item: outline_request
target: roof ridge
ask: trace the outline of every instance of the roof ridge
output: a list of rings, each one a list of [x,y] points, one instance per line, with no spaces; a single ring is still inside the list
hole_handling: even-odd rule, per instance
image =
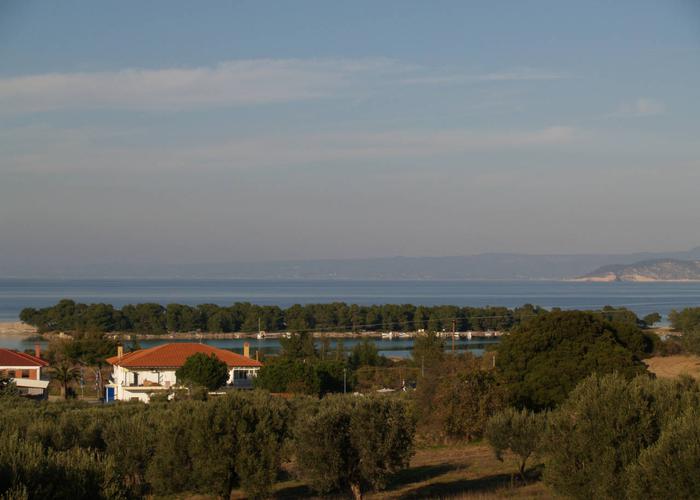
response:
[[[5,348],[0,348],[0,351],[3,351],[19,358],[23,360],[35,363],[41,366],[49,366],[47,361],[33,355],[29,354],[16,350]]]
[[[137,366],[176,366],[174,365],[160,365],[158,363],[167,358],[171,359],[182,357],[186,357],[197,352],[205,354],[212,354],[226,362],[228,366],[263,366],[260,362],[251,358],[229,350],[203,343],[189,342],[172,342],[158,345],[151,348],[140,350],[132,353],[127,357],[122,358],[112,357],[107,360],[111,364],[136,367]],[[185,360],[179,360],[180,365]]]

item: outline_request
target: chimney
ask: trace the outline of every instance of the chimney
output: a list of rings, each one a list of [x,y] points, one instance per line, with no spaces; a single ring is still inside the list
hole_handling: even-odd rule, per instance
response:
[[[35,343],[34,346],[34,353],[35,357],[40,358],[41,358],[41,347],[39,343]]]
[[[255,357],[256,361],[259,361],[259,357],[260,351],[258,348],[255,353]]]
[[[243,355],[248,358],[250,358],[250,343],[248,342],[244,342],[243,347]]]
[[[123,355],[123,346],[120,344],[118,344],[117,347],[117,355],[120,360]]]

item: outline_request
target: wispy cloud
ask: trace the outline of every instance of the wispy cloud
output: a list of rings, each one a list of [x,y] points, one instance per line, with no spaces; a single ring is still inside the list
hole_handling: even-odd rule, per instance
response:
[[[666,107],[664,103],[658,100],[647,98],[640,98],[635,101],[630,103],[624,103],[614,115],[619,116],[635,116],[639,117],[644,116],[650,116],[664,114],[666,111]]]
[[[63,109],[116,108],[158,110],[176,110],[222,106],[234,106],[316,99],[333,95],[354,84],[357,80],[405,71],[408,67],[387,59],[323,60],[302,60],[294,59],[280,60],[261,59],[225,62],[213,67],[157,69],[127,69],[119,71],[83,73],[56,73],[0,79],[0,109],[6,112],[31,112]]]
[[[549,80],[567,78],[562,74],[525,69],[469,75],[455,74],[383,58],[363,59],[258,59],[223,62],[213,67],[151,69],[129,69],[101,72],[56,73],[0,78],[0,113],[27,113],[60,110],[102,109],[157,110],[172,111],[227,107],[320,99],[332,97],[352,97],[375,88],[391,85],[437,85],[482,82]]]
[[[16,145],[6,156],[3,164],[6,171],[62,172],[79,170],[98,171],[157,170],[241,169],[271,167],[289,167],[347,161],[360,162],[389,159],[404,159],[409,163],[415,159],[457,157],[474,153],[498,153],[510,150],[525,150],[554,147],[573,143],[580,135],[575,129],[565,126],[551,126],[543,129],[487,132],[460,129],[440,130],[393,130],[374,132],[334,132],[258,137],[246,139],[233,139],[216,143],[161,147],[156,145],[128,146],[112,144],[109,135],[101,135],[95,130],[54,130],[47,128],[21,129],[12,134],[0,135],[0,145],[4,142]]]
[[[438,74],[415,76],[402,79],[401,83],[408,85],[446,85],[465,84],[483,82],[529,81],[561,80],[571,78],[571,76],[564,73],[537,70],[529,68],[522,68],[509,71],[484,73],[482,74]]]

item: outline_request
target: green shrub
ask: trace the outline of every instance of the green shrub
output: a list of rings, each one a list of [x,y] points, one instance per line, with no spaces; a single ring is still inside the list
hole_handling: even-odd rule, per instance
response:
[[[226,363],[218,359],[213,353],[209,357],[203,353],[196,353],[186,359],[185,363],[176,372],[177,382],[189,385],[201,386],[211,391],[219,388],[226,384],[229,377],[229,372]]]
[[[535,413],[528,410],[518,410],[511,408],[507,409],[493,416],[488,422],[486,429],[486,436],[499,460],[503,460],[503,452],[509,450],[520,458],[518,470],[521,477],[525,481],[525,475],[527,460],[540,449],[546,426],[546,413]]]
[[[356,498],[360,498],[366,489],[383,489],[389,475],[407,465],[413,450],[414,425],[405,404],[399,400],[374,397],[344,396],[328,396],[315,405],[308,405],[297,420],[295,433],[296,455],[300,474],[319,492],[326,493],[336,490],[351,491]]]
[[[630,498],[642,500],[650,498],[671,500],[700,498],[700,428],[700,414],[696,408],[692,408],[681,416],[669,422],[656,443],[642,452],[639,457],[638,462],[630,467],[627,474]]]
[[[564,404],[550,415],[545,441],[545,481],[561,494],[575,498],[623,498],[631,487],[626,474],[627,468],[635,466],[642,452],[656,443],[664,427],[690,407],[696,407],[699,401],[697,384],[687,379],[678,381],[661,381],[642,376],[629,381],[617,374],[602,376],[591,376],[578,385]]]

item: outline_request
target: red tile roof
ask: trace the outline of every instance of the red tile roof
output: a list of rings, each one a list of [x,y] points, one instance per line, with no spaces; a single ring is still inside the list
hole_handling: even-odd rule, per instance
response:
[[[120,359],[117,355],[106,359],[109,364],[131,368],[180,368],[189,357],[196,353],[203,353],[208,356],[213,354],[220,360],[226,363],[228,367],[261,367],[262,363],[258,361],[227,350],[216,348],[205,344],[189,343],[172,343],[161,345],[124,354]]]
[[[8,349],[0,348],[0,366],[18,366],[39,367],[48,366],[48,362],[42,359],[29,354]]]

